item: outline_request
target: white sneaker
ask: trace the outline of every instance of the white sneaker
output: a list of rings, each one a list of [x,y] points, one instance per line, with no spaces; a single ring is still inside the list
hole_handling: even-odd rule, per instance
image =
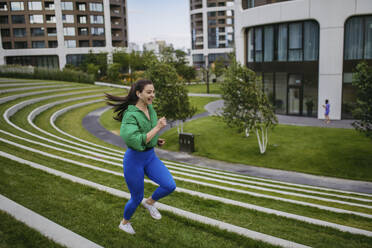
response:
[[[119,228],[127,233],[131,234],[135,234],[135,232],[131,225],[132,224],[128,222],[128,223],[124,224],[123,225],[122,220],[119,225]]]
[[[158,220],[161,219],[161,215],[157,209],[156,210],[155,206],[148,204],[144,201],[142,204],[150,213],[150,214],[152,217],[153,218]]]

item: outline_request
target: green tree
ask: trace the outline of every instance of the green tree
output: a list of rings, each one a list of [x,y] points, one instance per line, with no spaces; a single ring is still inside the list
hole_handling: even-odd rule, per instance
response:
[[[268,101],[267,97],[262,90],[261,84],[259,79],[253,71],[240,64],[234,59],[226,70],[224,82],[222,84],[222,88],[223,92],[222,97],[224,101],[223,118],[226,123],[230,126],[236,126],[240,132],[245,132],[248,137],[249,135],[249,131],[252,130],[256,133],[261,154],[265,153],[268,141],[268,130],[274,127],[277,123],[277,119],[274,113],[272,105]]]
[[[129,64],[130,60],[129,55],[127,52],[123,51],[115,51],[113,54],[113,63],[117,63],[120,64],[120,71],[125,73],[128,72],[129,68]]]
[[[84,59],[82,64],[81,67],[84,70],[82,71],[88,72],[88,65],[91,64],[98,66],[98,71],[97,78],[107,75],[107,53],[102,52],[98,54],[93,53],[91,50],[90,50],[88,54],[84,56]]]
[[[119,77],[121,65],[118,63],[113,63],[108,66],[107,76],[110,81],[113,82],[117,82],[121,79]]]
[[[226,60],[222,57],[218,57],[215,61],[213,66],[212,67],[212,73],[216,76],[216,80],[218,80],[219,77],[222,76],[226,67],[225,64],[226,64]]]
[[[359,131],[365,133],[366,137],[372,138],[372,67],[369,66],[365,62],[359,63],[356,68],[356,72],[353,77],[352,85],[356,87],[357,95],[356,107],[353,112],[353,116],[358,120],[353,123],[354,128]]]
[[[181,68],[180,67],[180,72],[177,73],[184,78],[189,84],[193,78],[194,79],[196,76],[196,69],[194,67],[185,65]]]
[[[174,67],[166,63],[162,62],[153,61],[148,68],[145,73],[145,77],[151,80],[154,84],[156,91],[156,97],[154,102],[154,106],[157,111],[159,116],[165,116],[168,121],[172,122],[177,120],[181,120],[181,126],[183,121],[193,116],[196,111],[196,109],[191,106],[187,93],[188,93],[186,88],[183,84],[177,83],[177,79],[178,79],[176,71]]]

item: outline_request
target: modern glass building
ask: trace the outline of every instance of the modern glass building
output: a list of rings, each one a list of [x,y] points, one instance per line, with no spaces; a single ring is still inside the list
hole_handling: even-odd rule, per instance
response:
[[[7,0],[0,0],[0,64],[17,64],[59,68],[63,68],[66,63],[70,63],[75,64],[81,61],[82,57],[90,51],[97,53],[103,52],[111,54],[114,47],[127,47],[128,40],[127,25],[127,12],[125,0],[39,0],[32,1]]]
[[[324,118],[322,105],[325,99],[329,99],[331,106],[331,119],[351,118],[350,111],[355,101],[355,93],[351,83],[353,70],[358,63],[363,60],[372,65],[372,0],[280,0],[235,0],[235,36],[236,56],[239,61],[255,71],[262,77],[263,87],[270,100],[274,104],[276,113],[288,115],[309,116]]]
[[[228,58],[228,53],[233,52],[234,42],[234,0],[190,0],[191,45],[192,43],[191,52],[193,65],[198,67],[205,66],[207,59],[209,64],[213,63],[218,57]]]

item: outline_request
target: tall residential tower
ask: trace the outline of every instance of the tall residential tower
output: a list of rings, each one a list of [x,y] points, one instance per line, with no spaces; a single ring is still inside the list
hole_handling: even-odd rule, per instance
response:
[[[0,64],[15,64],[52,67],[57,68],[63,68],[66,63],[75,64],[79,63],[84,55],[92,51],[93,53],[106,52],[110,54],[115,47],[127,47],[128,41],[126,0],[39,0],[31,1],[9,0],[0,0],[0,27],[1,31],[0,44]]]
[[[192,47],[191,48],[191,52],[193,65],[198,67],[205,66],[206,60],[210,64],[220,56],[227,58],[228,54],[229,53],[233,52],[234,42],[234,0],[190,0],[191,40]]]

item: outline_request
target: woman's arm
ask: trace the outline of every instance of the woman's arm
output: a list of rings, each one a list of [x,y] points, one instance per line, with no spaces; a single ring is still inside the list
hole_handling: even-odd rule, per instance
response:
[[[166,119],[167,118],[163,117],[159,119],[156,126],[151,130],[147,133],[146,138],[146,144],[150,142],[160,130],[164,128],[167,124]]]

